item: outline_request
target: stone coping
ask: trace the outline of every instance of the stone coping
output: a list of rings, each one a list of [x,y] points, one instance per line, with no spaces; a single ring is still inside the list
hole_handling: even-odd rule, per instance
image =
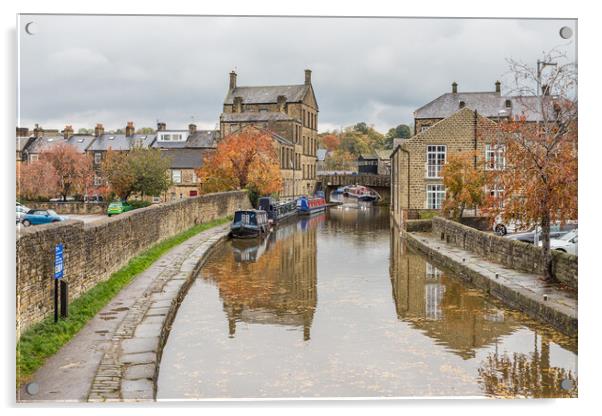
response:
[[[451,271],[459,277],[513,308],[523,311],[532,317],[548,324],[565,334],[572,337],[578,337],[578,328],[577,298],[574,292],[561,289],[557,284],[547,284],[540,276],[511,269],[482,258],[470,252],[456,247],[439,240],[428,233],[409,233],[401,230],[401,235],[407,242],[409,246],[423,253],[438,266]]]
[[[156,385],[163,348],[168,338],[172,323],[179,307],[189,288],[196,278],[201,268],[217,244],[228,238],[229,224],[203,232],[192,238],[199,237],[189,250],[176,261],[168,265],[129,310],[127,314],[113,335],[110,346],[106,351],[95,374],[88,397],[89,402],[124,402],[154,401],[156,397]]]

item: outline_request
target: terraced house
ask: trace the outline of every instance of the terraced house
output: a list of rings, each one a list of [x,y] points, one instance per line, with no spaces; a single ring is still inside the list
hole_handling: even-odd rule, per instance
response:
[[[287,164],[288,156],[280,153],[282,175],[284,183],[284,188],[281,196],[286,197],[314,192],[316,183],[316,166],[318,111],[318,106],[311,81],[311,70],[305,70],[305,79],[303,84],[272,86],[238,86],[237,75],[234,71],[230,73],[229,86],[220,118],[220,130],[222,138],[247,126],[252,126],[275,133],[283,149],[293,148],[292,163]]]

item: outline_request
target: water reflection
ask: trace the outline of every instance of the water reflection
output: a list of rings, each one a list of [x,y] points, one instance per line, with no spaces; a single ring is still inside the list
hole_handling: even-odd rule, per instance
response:
[[[221,246],[219,250],[203,268],[203,275],[206,280],[214,282],[218,288],[227,317],[230,338],[235,336],[237,323],[242,322],[250,324],[275,324],[303,328],[303,340],[309,340],[312,321],[317,302],[316,284],[317,280],[316,253],[316,226],[325,220],[325,214],[320,215],[282,224],[267,238],[262,241],[251,240],[241,241],[233,240]],[[268,248],[271,256],[261,256]]]
[[[229,242],[216,249],[190,289],[179,310],[163,353],[157,391],[160,399],[197,398],[288,397],[492,396],[497,397],[547,397],[576,396],[577,390],[560,390],[559,381],[566,379],[577,381],[576,342],[471,288],[404,246],[396,230],[389,229],[389,214],[387,208],[355,209],[342,207],[329,210],[320,216],[295,220],[278,228],[260,245],[247,246]]]

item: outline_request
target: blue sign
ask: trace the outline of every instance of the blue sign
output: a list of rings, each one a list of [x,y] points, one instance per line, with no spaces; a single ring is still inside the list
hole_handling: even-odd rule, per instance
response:
[[[64,271],[63,250],[63,245],[64,244],[60,243],[55,246],[55,250],[54,273],[54,278],[57,279],[61,279],[63,276]]]

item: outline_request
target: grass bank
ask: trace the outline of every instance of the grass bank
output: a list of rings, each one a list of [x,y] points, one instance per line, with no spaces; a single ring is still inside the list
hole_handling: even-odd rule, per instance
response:
[[[16,369],[17,385],[27,382],[33,373],[44,364],[45,360],[59,351],[61,347],[71,340],[87,322],[95,316],[107,303],[139,274],[145,270],[160,257],[169,250],[195,235],[210,228],[226,223],[232,219],[228,217],[197,225],[177,235],[159,243],[130,260],[126,266],[111,275],[109,279],[97,285],[69,304],[69,316],[54,324],[53,315],[47,318],[31,327],[22,334],[17,344],[17,364]]]

